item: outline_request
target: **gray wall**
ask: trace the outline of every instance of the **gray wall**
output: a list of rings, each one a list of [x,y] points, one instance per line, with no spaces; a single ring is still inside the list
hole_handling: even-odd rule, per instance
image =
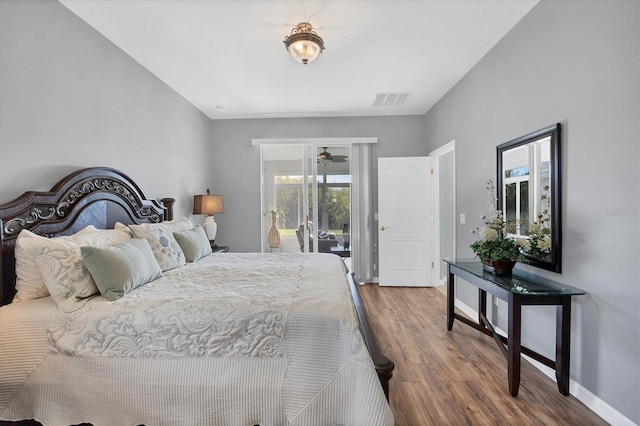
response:
[[[176,215],[190,214],[193,192],[206,187],[206,151],[209,147],[211,122],[208,118],[153,75],[58,2],[47,0],[1,0],[0,8],[0,203],[9,201],[28,189],[47,190],[60,178],[79,168],[93,166],[109,166],[123,171],[136,181],[149,197],[177,197]]]
[[[563,235],[563,274],[555,274],[528,268],[552,279],[584,289],[589,295],[574,298],[571,378],[636,423],[640,422],[639,405],[639,234],[639,37],[640,1],[551,1],[543,0],[474,67],[425,117],[426,139],[430,150],[451,140],[456,139],[457,183],[457,211],[466,214],[466,225],[457,224],[457,256],[474,257],[469,245],[474,239],[470,230],[481,224],[480,216],[487,204],[484,182],[496,175],[496,145],[557,122],[562,123]],[[523,343],[553,358],[555,309],[530,307],[523,310]],[[476,308],[475,291],[463,286],[458,295],[469,306]],[[504,307],[499,310],[499,325],[506,329]]]
[[[378,137],[377,151],[378,157],[429,155],[424,144],[423,132],[424,116],[404,116],[386,117],[315,118],[269,119],[241,120],[215,120],[213,124],[213,150],[211,166],[213,184],[211,188],[214,193],[223,193],[226,213],[215,216],[219,226],[216,240],[221,244],[230,245],[238,252],[260,251],[261,234],[260,229],[262,219],[260,201],[260,147],[251,145],[251,139],[268,138],[309,138]]]
[[[472,230],[486,205],[484,182],[495,175],[495,145],[558,121],[563,124],[563,168],[564,274],[536,272],[589,291],[574,304],[572,378],[632,420],[639,424],[639,302],[638,149],[639,3],[635,1],[542,1],[460,82],[425,116],[210,121],[153,75],[54,0],[0,0],[0,203],[8,201],[28,189],[46,190],[57,179],[78,168],[99,165],[115,167],[130,175],[150,196],[178,198],[177,216],[190,214],[192,195],[208,188],[224,195],[226,212],[215,217],[219,225],[218,242],[231,244],[236,252],[260,249],[260,216],[259,149],[250,144],[252,138],[378,136],[377,156],[422,156],[451,140],[456,139],[457,210],[467,215],[467,225],[457,225],[457,256],[471,256]],[[552,357],[553,351],[554,310],[531,307],[524,312],[524,343]],[[460,295],[467,304],[475,306],[471,288],[462,289]]]

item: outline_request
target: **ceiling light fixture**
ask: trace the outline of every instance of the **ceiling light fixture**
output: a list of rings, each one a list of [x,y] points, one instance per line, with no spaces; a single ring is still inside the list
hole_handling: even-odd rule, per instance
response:
[[[307,22],[302,22],[292,29],[291,34],[285,37],[284,42],[286,48],[290,53],[293,59],[304,64],[314,61],[324,49],[324,41],[316,32],[312,30],[312,25]]]

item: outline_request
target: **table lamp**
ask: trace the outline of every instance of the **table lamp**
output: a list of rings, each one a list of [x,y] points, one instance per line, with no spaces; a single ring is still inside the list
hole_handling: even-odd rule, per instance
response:
[[[208,188],[206,195],[194,195],[194,201],[193,214],[205,214],[205,219],[203,225],[202,225],[208,238],[212,242],[214,242],[217,231],[217,225],[214,219],[214,214],[224,213],[223,197],[220,195],[210,195]]]

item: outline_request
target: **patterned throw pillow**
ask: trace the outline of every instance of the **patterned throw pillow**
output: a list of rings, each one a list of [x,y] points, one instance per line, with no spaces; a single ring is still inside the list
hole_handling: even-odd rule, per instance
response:
[[[155,258],[163,272],[172,269],[182,266],[186,264],[186,260],[183,252],[173,235],[171,228],[163,223],[157,223],[155,224],[149,224],[131,225],[129,226],[135,237],[146,239],[151,248]]]
[[[98,289],[83,262],[79,245],[72,241],[56,239],[41,238],[47,242],[30,239],[25,241],[28,249],[35,253],[36,262],[45,284],[49,292],[56,303],[67,311],[72,310],[75,303],[98,293]]]
[[[15,251],[16,273],[16,294],[13,301],[18,302],[49,296],[50,294],[35,257],[42,254],[42,249],[52,241],[70,241],[80,245],[88,245],[102,247],[119,243],[132,238],[131,230],[99,230],[90,225],[75,234],[53,238],[43,237],[23,229],[17,237]]]

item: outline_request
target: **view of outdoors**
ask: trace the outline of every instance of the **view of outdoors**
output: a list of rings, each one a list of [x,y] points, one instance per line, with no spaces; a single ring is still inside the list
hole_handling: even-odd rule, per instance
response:
[[[265,214],[265,229],[264,238],[265,248],[272,251],[276,248],[280,251],[291,252],[305,250],[328,252],[337,247],[344,247],[343,229],[348,233],[350,226],[351,190],[350,146],[336,145],[325,147],[301,144],[275,144],[262,147],[263,191],[263,212],[271,212],[274,208],[277,213],[277,223],[280,240],[274,248],[274,238],[270,242],[268,237],[272,227],[272,214]],[[304,229],[299,229],[307,220],[310,226]]]
[[[318,217],[319,223],[312,228],[338,235],[342,233],[343,225],[349,223],[350,207],[350,175],[329,175],[325,184],[322,176],[318,176],[318,191],[316,203],[319,208]],[[303,181],[302,176],[275,176],[274,182],[276,190],[276,203],[280,218],[279,223],[282,234],[288,233],[293,234],[300,224],[304,223],[303,213]],[[311,197],[311,191],[308,191],[309,197]],[[308,205],[312,205],[310,198]],[[312,211],[309,217],[313,217]]]

